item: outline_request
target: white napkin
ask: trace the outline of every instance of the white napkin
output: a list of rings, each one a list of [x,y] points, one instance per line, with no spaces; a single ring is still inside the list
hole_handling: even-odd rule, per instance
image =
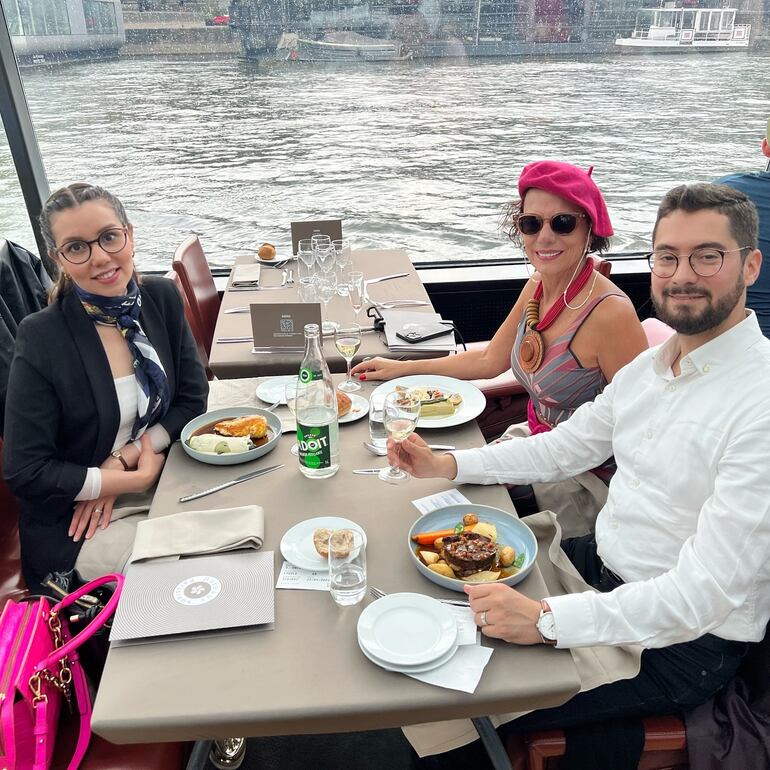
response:
[[[441,666],[428,672],[417,674],[407,674],[413,678],[432,685],[473,693],[478,685],[484,669],[492,655],[494,649],[475,644],[460,646],[450,660]]]
[[[254,505],[240,507],[183,512],[141,521],[138,525],[132,554],[129,563],[161,557],[211,554],[246,548],[258,549],[262,547],[264,536],[264,517],[262,508]]]
[[[261,268],[260,264],[245,264],[241,265],[236,265],[233,270],[231,288],[258,288],[259,284]]]

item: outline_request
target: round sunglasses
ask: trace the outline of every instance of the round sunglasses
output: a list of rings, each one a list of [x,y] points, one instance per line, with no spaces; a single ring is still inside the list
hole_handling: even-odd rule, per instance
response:
[[[534,214],[522,214],[516,216],[516,225],[520,233],[527,235],[534,235],[540,232],[545,222],[548,222],[552,231],[559,235],[567,235],[573,232],[576,228],[580,218],[586,218],[586,214],[582,213],[561,213],[549,218],[544,217]]]

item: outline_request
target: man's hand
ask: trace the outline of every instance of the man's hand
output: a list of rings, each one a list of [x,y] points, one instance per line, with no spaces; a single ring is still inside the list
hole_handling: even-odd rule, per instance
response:
[[[423,439],[415,434],[411,434],[403,442],[397,442],[390,438],[387,443],[388,451],[388,459],[391,464],[403,469],[416,478],[427,478],[438,477],[452,479],[457,475],[457,467],[453,456],[449,454],[436,454],[431,450]]]
[[[94,500],[81,501],[76,504],[72,520],[68,532],[75,542],[78,542],[85,531],[85,539],[90,541],[101,523],[101,529],[106,529],[110,522],[113,506],[118,496],[104,496]]]
[[[166,459],[164,453],[155,453],[152,447],[151,439],[146,432],[140,437],[141,449],[135,473],[141,478],[141,487],[136,491],[143,491],[151,487],[157,480],[161,472]]]
[[[541,608],[539,602],[528,598],[509,586],[499,583],[484,583],[475,585],[465,585],[465,592],[469,596],[471,608],[475,614],[475,621],[483,634],[489,637],[502,639],[508,642],[525,645],[540,644],[542,640],[536,626]]]

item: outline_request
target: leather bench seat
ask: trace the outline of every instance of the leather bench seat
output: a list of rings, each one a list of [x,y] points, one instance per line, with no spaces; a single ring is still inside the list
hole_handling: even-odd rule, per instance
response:
[[[184,743],[114,745],[93,734],[89,748],[81,765],[81,770],[180,770],[185,767],[189,745]],[[3,443],[0,437],[0,609],[8,599],[18,600],[24,597],[27,593],[21,573],[18,528],[18,509],[16,500],[2,477],[2,457]],[[52,770],[66,770],[74,748],[78,727],[78,716],[71,717],[63,712],[56,738],[55,753]]]

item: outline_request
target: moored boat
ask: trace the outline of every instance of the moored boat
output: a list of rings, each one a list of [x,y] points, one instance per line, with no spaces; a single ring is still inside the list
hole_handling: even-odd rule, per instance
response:
[[[283,34],[277,46],[277,51],[288,50],[287,58],[291,60],[347,62],[361,61],[368,62],[405,60],[411,58],[411,53],[404,51],[400,41],[375,38],[351,32],[337,32],[328,34],[321,40],[311,40],[302,38],[295,34]]]

